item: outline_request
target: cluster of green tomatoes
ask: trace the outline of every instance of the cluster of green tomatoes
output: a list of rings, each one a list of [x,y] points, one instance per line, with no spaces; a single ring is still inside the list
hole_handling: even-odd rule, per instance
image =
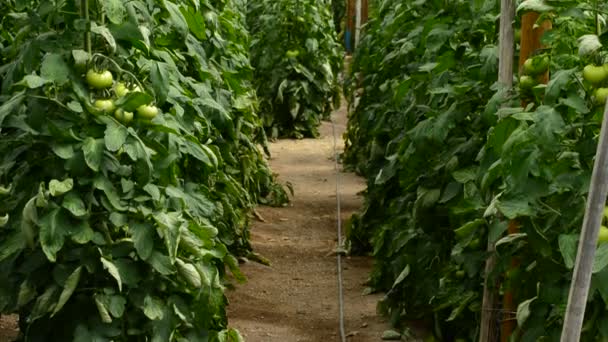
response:
[[[597,105],[601,105],[605,104],[608,97],[608,88],[601,86],[605,85],[608,78],[608,64],[597,66],[593,64],[589,64],[584,67],[583,72],[583,76],[584,80],[591,84],[594,89],[593,95],[594,101]]]
[[[113,87],[113,91],[117,98],[121,98],[132,92],[142,92],[141,88],[136,85],[132,86],[122,82],[115,83],[111,72],[107,70],[96,70],[92,68],[86,74],[86,80],[89,86],[98,90],[105,90]],[[134,117],[134,113],[125,111],[121,108],[116,108],[115,100],[110,98],[103,99],[95,99],[94,106],[105,113],[109,114],[113,114],[116,119],[126,125],[132,121]],[[153,105],[148,104],[139,106],[136,110],[138,119],[151,120],[158,115],[159,109]]]
[[[539,84],[539,79],[542,75],[546,73],[549,67],[550,61],[549,56],[545,54],[541,54],[530,58],[525,61],[522,67],[522,74],[519,79],[519,87],[521,91],[524,95],[532,95],[532,89]]]

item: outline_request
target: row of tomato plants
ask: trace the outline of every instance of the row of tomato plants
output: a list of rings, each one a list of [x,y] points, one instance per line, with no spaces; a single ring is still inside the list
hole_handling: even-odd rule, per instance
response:
[[[254,85],[260,101],[260,116],[269,136],[273,139],[281,137],[295,138],[316,137],[321,120],[329,118],[331,111],[339,105],[340,93],[338,78],[342,64],[342,50],[337,40],[337,34],[334,26],[330,0],[257,0],[248,2],[248,27],[252,35],[251,52],[251,63],[254,68]]]
[[[0,2],[0,180],[0,313],[18,313],[22,341],[236,341],[242,339],[236,331],[227,329],[224,292],[226,269],[230,269],[237,280],[243,280],[235,256],[249,253],[248,212],[257,203],[280,205],[288,200],[284,189],[276,183],[257,144],[265,145],[265,135],[257,115],[253,73],[248,56],[250,39],[246,29],[244,0],[187,1],[183,0],[102,0],[32,1],[10,0]]]
[[[386,0],[379,2],[355,55],[347,88],[351,104],[344,159],[347,165],[368,178],[364,210],[354,216],[348,232],[351,251],[362,253],[371,252],[376,259],[369,286],[386,294],[379,307],[395,325],[407,331],[406,321],[423,319],[436,338],[447,341],[478,339],[484,282],[500,285],[495,289],[501,299],[505,294],[513,296],[517,309],[509,313],[500,304],[483,310],[499,311],[498,319],[517,321],[512,340],[523,341],[559,340],[603,110],[606,76],[604,48],[605,33],[604,4],[597,8],[581,0],[564,3],[525,0],[519,7],[514,25],[518,28],[522,14],[530,10],[541,12],[541,20],[551,20],[554,28],[541,38],[544,45],[514,76],[517,87],[511,92],[497,85],[499,1],[411,1]],[[608,300],[608,244],[598,244],[583,341],[608,340],[606,304]],[[496,244],[496,266],[491,274],[484,274],[487,240]],[[551,74],[548,84],[538,84],[537,79],[547,68]],[[510,222],[518,226],[519,232],[506,235]],[[522,99],[530,104],[522,108]]]

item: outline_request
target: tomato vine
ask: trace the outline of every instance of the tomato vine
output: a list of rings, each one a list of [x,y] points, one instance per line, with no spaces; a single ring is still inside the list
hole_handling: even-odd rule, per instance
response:
[[[247,58],[249,39],[245,26],[244,2],[239,0],[199,2],[185,1],[29,1],[11,0],[0,3],[3,16],[0,20],[0,184],[0,313],[19,313],[22,338],[28,341],[240,341],[237,331],[227,329],[224,289],[227,268],[240,280],[244,280],[235,256],[249,253],[248,212],[258,202],[282,206],[288,197],[268,167],[258,144],[265,146],[265,135],[255,111],[255,90],[251,87],[252,69]],[[86,76],[88,69],[108,70],[102,74]]]
[[[368,25],[355,58],[350,82],[346,89],[352,105],[344,158],[348,165],[368,178],[365,208],[353,218],[349,236],[352,252],[370,252],[377,258],[370,285],[387,293],[379,308],[390,317],[393,323],[404,328],[407,319],[427,320],[434,335],[444,340],[477,340],[480,313],[483,281],[500,282],[499,294],[511,291],[519,308],[508,317],[518,322],[515,341],[559,340],[579,230],[581,225],[602,112],[596,89],[602,89],[604,78],[593,84],[581,78],[586,64],[603,65],[605,35],[595,36],[597,17],[604,21],[602,4],[598,16],[583,1],[564,2],[522,1],[517,16],[527,11],[541,11],[541,20],[553,21],[553,29],[542,37],[546,47],[523,68],[521,82],[534,81],[509,93],[497,87],[498,2],[494,1],[454,2],[385,0],[378,4],[377,13]],[[607,339],[605,306],[608,301],[607,262],[608,248],[601,244],[598,249],[583,340]],[[497,243],[497,267],[492,274],[484,275],[487,238]],[[551,75],[547,85],[537,84],[534,78],[548,67]],[[518,220],[520,233],[505,235],[509,220]],[[521,265],[508,273],[514,255]],[[527,108],[519,107],[522,99],[532,103]],[[501,310],[500,306],[488,310]]]

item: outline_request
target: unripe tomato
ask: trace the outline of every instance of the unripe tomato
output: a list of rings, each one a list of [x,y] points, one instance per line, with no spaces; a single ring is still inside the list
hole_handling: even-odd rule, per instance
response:
[[[119,121],[125,124],[127,124],[133,120],[134,113],[125,111],[123,109],[119,108],[114,113],[114,117]]]
[[[608,98],[608,88],[597,88],[594,93],[594,102],[599,105],[602,105],[606,103],[606,99]]]
[[[598,244],[608,243],[608,227],[605,226],[601,226],[598,238]]]
[[[117,97],[123,97],[127,95],[129,91],[129,90],[123,82],[120,82],[115,86],[114,91]]]
[[[529,90],[536,86],[537,84],[536,80],[532,77],[527,75],[524,75],[520,77],[519,84],[520,89],[525,90]]]
[[[286,56],[289,58],[294,58],[298,56],[299,56],[300,52],[299,50],[289,50],[286,52]]]
[[[583,70],[583,78],[590,83],[595,85],[599,84],[605,80],[608,75],[608,73],[603,66],[597,66],[589,64],[590,65],[585,66]]]
[[[157,116],[159,109],[155,106],[147,105],[143,105],[137,108],[138,117],[139,117],[146,120],[150,120]]]
[[[102,71],[98,72],[93,69],[89,69],[86,75],[86,80],[89,85],[93,88],[98,89],[103,89],[111,87],[113,82],[113,77],[111,72],[107,70]]]
[[[549,65],[549,57],[545,55],[541,56],[537,56],[532,58],[527,59],[523,65],[523,70],[524,74],[529,75],[537,75],[545,73],[548,69]]]
[[[114,102],[110,99],[99,99],[94,102],[94,106],[99,109],[106,113],[114,111],[115,107]]]
[[[141,88],[138,86],[136,86],[130,89],[123,82],[119,82],[115,87],[114,89],[115,93],[118,97],[123,97],[125,96],[132,91],[135,92],[141,92]]]

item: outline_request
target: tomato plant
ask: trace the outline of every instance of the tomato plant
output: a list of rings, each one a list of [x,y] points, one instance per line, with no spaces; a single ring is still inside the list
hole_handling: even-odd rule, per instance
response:
[[[513,318],[519,323],[513,341],[559,340],[603,109],[593,102],[601,99],[605,80],[591,79],[585,65],[604,65],[606,35],[596,36],[595,13],[606,13],[605,4],[591,16],[585,14],[592,7],[586,2],[559,2],[521,1],[518,18],[527,10],[543,10],[541,18],[553,20],[553,29],[541,38],[546,47],[523,68],[519,86],[509,93],[497,85],[497,1],[458,2],[430,1],[405,2],[388,0],[382,2],[366,28],[345,90],[351,102],[346,140],[345,163],[368,179],[364,210],[354,216],[348,234],[351,252],[370,253],[377,259],[371,277],[372,288],[387,292],[379,307],[396,326],[404,326],[407,319],[421,319],[433,322],[435,336],[447,341],[455,339],[478,340],[479,324],[483,281],[500,282],[499,295],[509,290],[518,306]],[[607,339],[605,306],[608,301],[608,245],[599,243],[584,331],[584,341]],[[493,273],[484,276],[487,239],[496,242],[497,264]],[[547,85],[537,85],[537,78],[547,66],[551,76]],[[505,234],[510,221],[519,224],[518,234]],[[520,262],[518,270],[510,270],[513,256]],[[520,108],[523,99],[531,104]],[[595,70],[603,76],[603,66]]]
[[[280,0],[248,1],[248,25],[252,34],[251,51],[251,62],[254,68],[254,83],[260,102],[260,114],[270,138],[287,137],[299,138],[317,136],[320,120],[328,117],[339,101],[339,88],[336,75],[341,71],[342,59],[331,17],[329,0]]]
[[[258,146],[266,139],[256,112],[251,67],[247,59],[248,41],[242,1],[89,1],[90,24],[81,18],[81,1],[1,1],[1,16],[0,95],[0,302],[0,313],[19,313],[22,338],[28,341],[239,341],[239,333],[226,327],[225,273],[229,270],[242,281],[235,256],[249,253],[248,210],[258,202],[280,205],[288,199],[283,187],[277,184]],[[114,80],[136,85],[121,97],[111,91]],[[153,103],[159,109],[146,108],[149,120],[131,120],[129,114]],[[96,71],[90,73],[83,65],[112,73],[112,81]],[[214,25],[204,22],[210,12],[217,20]],[[93,51],[85,51],[89,40]]]

